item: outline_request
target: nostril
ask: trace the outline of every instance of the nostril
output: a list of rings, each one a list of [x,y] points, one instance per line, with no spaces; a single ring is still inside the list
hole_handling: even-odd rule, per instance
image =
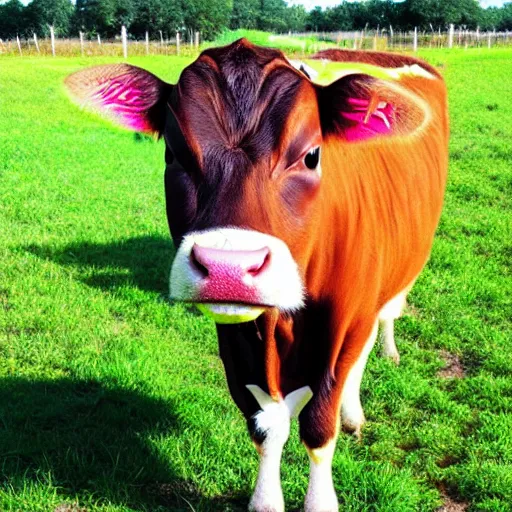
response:
[[[203,278],[209,277],[210,278],[218,277],[222,275],[250,275],[254,277],[258,276],[269,265],[270,259],[270,250],[267,246],[256,250],[229,250],[206,247],[194,244],[190,253],[190,264],[200,273]]]
[[[257,250],[258,261],[253,263],[252,265],[247,268],[247,273],[254,277],[263,272],[267,268],[270,263],[270,251],[268,247],[265,247],[258,251]]]
[[[203,277],[207,277],[209,274],[208,268],[202,263],[201,264],[200,258],[198,255],[198,248],[197,244],[194,244],[191,251],[190,255],[190,259],[191,263],[203,276]]]

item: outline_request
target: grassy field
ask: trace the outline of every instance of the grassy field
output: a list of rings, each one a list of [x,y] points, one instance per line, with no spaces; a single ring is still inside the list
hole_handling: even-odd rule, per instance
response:
[[[74,107],[67,99],[61,83],[69,72],[112,59],[20,59],[0,61],[0,512],[239,511],[246,506],[257,471],[257,456],[246,434],[245,423],[228,395],[212,323],[184,306],[166,302],[168,273],[173,254],[165,220],[163,182],[163,143],[123,131]],[[444,504],[474,511],[512,511],[512,213],[512,50],[426,51],[421,55],[442,68],[449,86],[452,126],[450,177],[446,205],[430,262],[411,294],[407,315],[397,323],[397,338],[402,358],[399,368],[372,353],[363,383],[363,403],[368,421],[360,444],[345,434],[339,438],[333,476],[343,511],[433,511]],[[307,485],[308,463],[294,427],[283,461],[283,487],[289,511],[300,509]],[[132,62],[175,82],[187,60],[174,57],[132,58]]]

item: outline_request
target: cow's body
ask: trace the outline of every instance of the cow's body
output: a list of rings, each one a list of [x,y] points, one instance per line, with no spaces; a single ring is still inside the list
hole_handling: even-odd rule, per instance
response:
[[[427,260],[441,209],[446,176],[448,129],[445,85],[435,69],[413,58],[366,52],[328,51],[318,56],[332,61],[366,63],[397,75],[388,82],[349,72],[338,73],[341,92],[333,85],[316,89],[276,51],[257,48],[242,40],[228,47],[208,51],[184,72],[177,87],[168,94],[169,111],[164,127],[150,128],[164,134],[168,145],[166,186],[169,226],[179,249],[171,278],[176,298],[204,303],[246,303],[250,310],[264,305],[264,313],[251,322],[217,326],[220,350],[231,394],[248,421],[249,429],[261,455],[260,471],[250,508],[262,512],[284,509],[279,480],[280,455],[289,432],[290,417],[299,413],[300,433],[311,459],[311,477],[305,506],[308,511],[338,510],[331,475],[331,461],[341,421],[349,429],[358,432],[364,420],[359,398],[359,387],[366,360],[376,338],[379,319],[384,325],[387,355],[398,358],[393,339],[393,320],[400,314],[406,295]],[[307,149],[321,146],[321,167],[302,166],[301,145]],[[186,166],[201,169],[199,175],[182,175]],[[297,161],[302,167],[297,171],[291,154],[301,155]],[[331,120],[332,109],[345,113]],[[274,284],[283,278],[283,290]],[[281,168],[291,169],[289,178]]]

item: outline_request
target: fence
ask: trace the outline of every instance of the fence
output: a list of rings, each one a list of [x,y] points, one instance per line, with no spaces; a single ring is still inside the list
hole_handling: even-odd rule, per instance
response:
[[[280,37],[287,38],[293,37],[298,41],[303,40],[303,45],[299,44],[294,52],[304,54],[335,46],[342,48],[372,50],[416,51],[421,48],[488,48],[512,46],[512,32],[486,32],[457,29],[452,25],[448,32],[415,30],[409,32],[393,31],[392,27],[384,29],[343,32],[324,32],[290,33],[285,36],[276,35],[273,39],[277,43]],[[200,48],[200,32],[186,32],[184,37],[178,31],[173,39],[164,38],[161,32],[159,40],[151,41],[147,32],[143,40],[128,40],[124,26],[120,37],[103,41],[99,35],[93,39],[86,40],[80,31],[78,38],[66,39],[58,39],[54,37],[53,28],[50,26],[50,38],[39,39],[35,33],[31,38],[0,41],[0,55],[104,56],[149,55],[196,55]]]
[[[512,46],[512,31],[503,32],[489,31],[483,32],[478,29],[474,31],[455,27],[451,25],[448,32],[434,31],[420,31],[416,30],[407,32],[399,31],[393,31],[392,27],[383,29],[343,32],[328,32],[298,33],[293,35],[298,37],[309,38],[314,36],[320,41],[333,43],[342,48],[373,50],[414,51],[420,48],[477,48],[508,47]]]
[[[165,38],[161,32],[158,40],[150,40],[147,31],[143,40],[132,40],[128,39],[124,26],[120,36],[113,39],[102,39],[99,35],[92,39],[87,39],[81,31],[76,38],[69,38],[59,39],[54,36],[53,30],[50,26],[50,37],[40,38],[35,34],[29,38],[22,39],[18,37],[12,40],[0,40],[0,55],[43,56],[118,56],[139,55],[196,55],[200,47],[200,32],[187,32],[184,37],[178,31],[173,38]]]

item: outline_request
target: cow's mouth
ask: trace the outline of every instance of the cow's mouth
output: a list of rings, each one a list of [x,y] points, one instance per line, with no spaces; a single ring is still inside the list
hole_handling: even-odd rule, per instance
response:
[[[256,319],[266,310],[266,306],[234,303],[221,303],[199,302],[195,305],[202,313],[211,318],[218,324],[234,324],[252,321]]]

